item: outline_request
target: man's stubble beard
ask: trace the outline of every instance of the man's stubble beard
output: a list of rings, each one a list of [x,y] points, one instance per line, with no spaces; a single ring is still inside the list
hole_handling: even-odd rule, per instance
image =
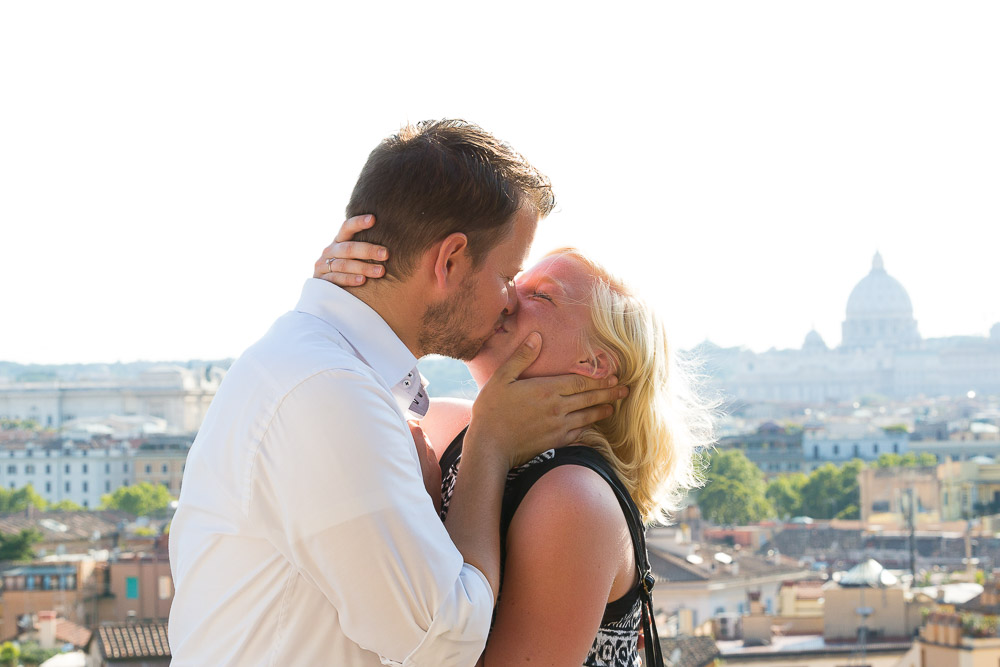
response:
[[[476,292],[477,281],[470,276],[461,283],[458,292],[460,297],[428,306],[422,318],[421,329],[418,339],[419,348],[426,354],[438,354],[467,362],[477,355],[480,349],[493,332],[475,340],[466,334],[464,327],[472,318],[471,300]]]

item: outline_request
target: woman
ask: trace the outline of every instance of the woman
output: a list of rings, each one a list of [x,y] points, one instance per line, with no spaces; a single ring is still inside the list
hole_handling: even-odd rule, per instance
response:
[[[475,381],[481,387],[532,330],[542,333],[542,352],[521,377],[576,373],[598,378],[613,374],[631,390],[612,416],[584,432],[576,445],[546,452],[509,473],[502,518],[502,582],[494,624],[481,664],[488,666],[526,663],[546,665],[639,665],[639,624],[648,591],[640,574],[648,572],[642,528],[676,509],[685,492],[700,483],[693,461],[694,449],[711,441],[709,410],[690,397],[685,377],[672,357],[662,324],[649,307],[629,287],[576,249],[555,250],[516,280],[517,307],[467,365]],[[420,426],[432,443],[452,443],[437,450],[441,466],[441,513],[445,516],[455,476],[460,472],[462,438],[470,417],[471,402],[436,398]],[[374,257],[378,247],[345,242],[366,223],[351,219],[317,262],[315,276],[346,286],[381,276],[378,266],[349,259]],[[659,658],[647,652],[647,664]]]

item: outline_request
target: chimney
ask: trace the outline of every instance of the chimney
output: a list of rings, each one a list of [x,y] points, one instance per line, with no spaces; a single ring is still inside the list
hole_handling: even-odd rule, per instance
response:
[[[39,611],[38,618],[39,644],[42,649],[51,649],[55,648],[57,615],[55,611]]]

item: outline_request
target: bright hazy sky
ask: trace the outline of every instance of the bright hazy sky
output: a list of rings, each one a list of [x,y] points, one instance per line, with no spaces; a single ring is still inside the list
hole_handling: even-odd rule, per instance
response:
[[[707,337],[723,345],[798,347],[812,325],[832,344],[838,343],[847,297],[880,249],[888,272],[907,286],[922,335],[983,334],[1000,318],[1000,4],[993,2],[818,2],[560,3],[417,3],[153,3],[129,2],[25,2],[0,4],[0,360],[47,363],[235,357],[296,301],[313,262],[339,226],[348,194],[370,149],[404,122],[448,116],[473,120],[507,140],[552,178],[560,204],[536,236],[536,252],[569,243],[589,248],[644,286],[666,315],[675,343],[687,348]]]

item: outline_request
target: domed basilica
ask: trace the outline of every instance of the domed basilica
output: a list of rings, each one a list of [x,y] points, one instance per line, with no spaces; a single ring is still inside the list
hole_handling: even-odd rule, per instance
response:
[[[816,330],[809,331],[800,350],[772,350],[762,353],[736,348],[722,349],[706,343],[697,350],[711,368],[713,375],[733,398],[758,401],[804,402],[850,401],[868,395],[881,395],[896,398],[923,396],[955,396],[974,391],[981,394],[1000,394],[1000,323],[993,326],[988,337],[974,336],[921,339],[911,301],[904,286],[886,271],[882,255],[875,253],[870,271],[853,289],[848,299],[840,347],[830,349]]]
[[[886,272],[881,255],[876,253],[870,273],[858,283],[851,293],[846,307],[846,318],[843,324],[843,338],[842,347],[848,349],[864,349],[882,345],[894,347],[911,347],[919,344],[920,338],[909,295],[901,283]]]

